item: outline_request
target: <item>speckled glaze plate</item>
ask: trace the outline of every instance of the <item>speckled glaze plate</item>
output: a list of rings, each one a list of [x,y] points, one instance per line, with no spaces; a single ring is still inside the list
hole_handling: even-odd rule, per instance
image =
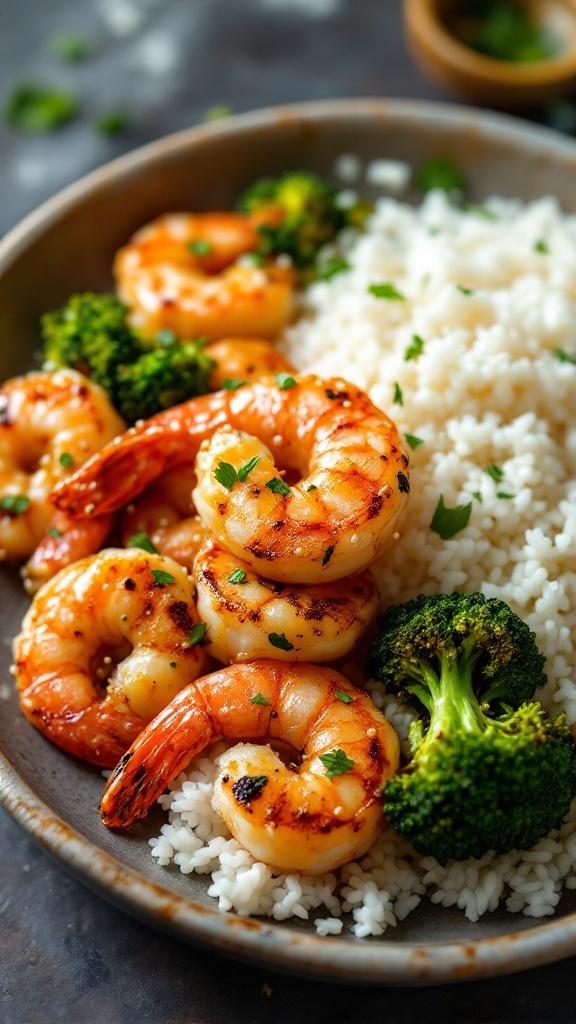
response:
[[[227,208],[241,189],[257,177],[303,166],[330,177],[335,158],[346,151],[356,153],[365,161],[379,157],[400,159],[415,165],[438,154],[452,158],[466,173],[470,201],[479,201],[491,193],[530,199],[549,193],[556,195],[567,212],[576,209],[576,144],[550,132],[506,117],[466,109],[415,102],[369,100],[317,103],[267,110],[179,133],[118,160],[71,186],[32,214],[0,243],[0,380],[33,367],[40,314],[61,305],[72,291],[111,289],[111,256],[134,229],[165,210]],[[98,804],[103,782],[98,770],[81,764],[49,744],[20,714],[9,673],[9,640],[18,630],[27,603],[16,571],[0,570],[0,682],[10,698],[0,703],[0,790],[4,804],[20,824],[67,869],[94,890],[132,914],[180,938],[276,968],[331,979],[381,984],[441,981],[515,971],[576,953],[576,893],[565,893],[553,918],[541,923],[500,910],[471,925],[458,910],[438,908],[426,900],[396,929],[387,931],[383,939],[319,938],[310,923],[295,921],[283,925],[219,912],[207,894],[208,880],[157,867],[146,841],[158,831],[162,815],[157,811],[125,835],[111,834],[99,823]]]

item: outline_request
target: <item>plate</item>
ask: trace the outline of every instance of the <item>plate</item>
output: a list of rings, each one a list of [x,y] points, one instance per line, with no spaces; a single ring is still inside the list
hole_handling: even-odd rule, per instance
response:
[[[72,291],[111,289],[110,265],[113,253],[138,226],[167,210],[229,208],[238,192],[257,177],[303,166],[329,177],[339,154],[356,153],[365,161],[380,158],[400,159],[416,165],[438,154],[452,158],[467,176],[469,201],[478,202],[491,193],[530,199],[554,193],[568,212],[575,209],[576,144],[566,138],[500,115],[420,102],[365,100],[306,104],[267,110],[188,130],[149,145],[100,169],[46,203],[9,234],[0,245],[0,319],[3,341],[0,357],[0,379],[30,368],[38,345],[39,315],[62,304]],[[77,762],[48,743],[21,715],[11,686],[11,697],[0,704],[0,795],[9,812],[60,864],[105,898],[147,922],[182,939],[276,968],[326,978],[374,983],[408,983],[438,981],[515,971],[576,953],[576,893],[564,893],[555,917],[535,926],[532,920],[500,910],[472,925],[457,910],[438,908],[426,900],[397,929],[387,931],[383,939],[321,938],[310,923],[296,921],[287,925],[220,912],[207,894],[208,880],[159,867],[150,856],[147,839],[157,833],[163,816],[157,811],[125,835],[111,834],[101,825],[97,809],[103,781],[98,770]],[[7,683],[10,658],[8,639],[17,633],[26,604],[17,572],[4,568],[0,577],[0,680]]]

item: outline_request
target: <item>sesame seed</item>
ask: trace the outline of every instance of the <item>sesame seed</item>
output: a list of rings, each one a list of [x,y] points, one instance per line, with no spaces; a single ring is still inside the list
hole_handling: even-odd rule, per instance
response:
[[[39,462],[39,466],[44,467],[50,464],[51,460],[51,456],[47,453],[45,453],[40,457]]]
[[[135,422],[134,426],[137,428],[141,428],[144,424],[144,419],[139,419]],[[120,440],[119,438],[118,441]]]
[[[358,544],[360,539],[358,534],[354,533],[355,534],[352,534],[350,538],[350,542],[353,546]]]
[[[366,732],[367,737],[372,738],[376,736],[377,735],[377,731],[374,727],[370,727]]]
[[[283,435],[274,435],[273,438],[273,443],[276,447],[280,447],[285,444],[285,439],[281,436]]]
[[[180,430],[180,425],[177,420],[171,420],[169,424],[169,429],[174,432],[176,432]]]
[[[303,547],[299,546],[294,549],[294,553],[297,557],[298,556],[302,555],[303,551]]]
[[[12,676],[16,676],[17,674],[17,670],[15,665],[11,665],[9,668],[9,672]]]
[[[95,507],[96,507],[94,502],[92,502],[87,504],[84,508],[84,513],[86,514],[90,514],[94,511]]]
[[[386,484],[380,488],[378,492],[379,496],[383,496],[389,492],[390,490],[390,485]]]
[[[342,402],[342,406],[345,408],[351,408],[352,406],[352,401],[348,399],[347,399]]]
[[[103,663],[104,665],[108,665],[112,664],[112,658],[109,656],[105,656],[103,659]]]
[[[392,538],[395,542],[396,541],[400,538],[400,533],[397,531],[393,533]]]
[[[343,808],[340,804],[334,808],[334,812],[333,812],[336,817],[340,817],[343,812]]]

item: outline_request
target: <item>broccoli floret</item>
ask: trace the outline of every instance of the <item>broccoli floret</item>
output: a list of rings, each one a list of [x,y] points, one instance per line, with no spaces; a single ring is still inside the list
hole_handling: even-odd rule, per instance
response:
[[[264,178],[257,181],[242,194],[237,203],[237,209],[249,213],[257,213],[276,206],[284,211],[284,216],[277,225],[262,223],[258,229],[261,236],[259,251],[263,256],[284,253],[289,255],[297,267],[305,268],[314,262],[320,249],[334,238],[338,231],[348,224],[359,225],[369,212],[367,204],[361,202],[348,209],[343,209],[337,204],[338,190],[313,173],[302,171],[286,172],[278,178]]]
[[[113,295],[86,293],[72,295],[61,310],[45,314],[41,320],[41,330],[44,341],[44,368],[49,370],[65,367],[71,367],[85,374],[108,391],[113,398],[117,367],[136,360],[142,351],[142,347],[137,336],[126,322],[128,308]]]
[[[393,692],[417,706],[421,715],[412,728],[413,759],[385,788],[385,812],[392,826],[423,855],[435,857],[442,865],[451,859],[479,858],[492,850],[502,854],[512,849],[526,849],[562,822],[576,789],[576,754],[564,713],[549,718],[541,704],[531,699],[536,689],[544,683],[543,662],[528,626],[503,602],[474,595],[453,594],[419,598],[389,609],[371,648],[371,670]]]
[[[162,347],[143,354],[133,363],[118,368],[114,391],[116,408],[130,425],[139,419],[145,419],[162,410],[208,391],[208,379],[216,362],[203,352],[203,342],[185,341],[166,347]]]

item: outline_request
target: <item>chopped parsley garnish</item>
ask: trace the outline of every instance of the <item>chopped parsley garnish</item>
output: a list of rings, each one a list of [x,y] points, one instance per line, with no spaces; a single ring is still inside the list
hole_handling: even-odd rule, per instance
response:
[[[321,280],[329,280],[338,274],[352,269],[350,265],[343,257],[332,256],[325,261],[320,268],[318,274],[318,278]]]
[[[544,254],[549,254],[550,250],[547,244],[543,239],[540,239],[535,242],[534,246],[534,250],[539,253]]]
[[[260,460],[260,456],[254,456],[241,465],[237,471],[230,463],[220,461],[214,473],[218,482],[228,489],[231,490],[237,482],[245,482],[249,474],[256,466]]]
[[[126,130],[128,126],[128,118],[125,112],[120,110],[112,110],[114,111],[103,112],[94,119],[93,124],[95,129],[102,134],[111,136],[119,134]]]
[[[30,507],[30,499],[24,495],[8,495],[0,500],[0,510],[12,516],[17,516],[24,513]]]
[[[223,380],[220,386],[222,390],[236,390],[241,387],[247,384],[247,381],[233,378],[229,378],[224,380]]]
[[[409,481],[403,472],[397,472],[397,477],[399,485],[399,491],[405,493],[410,493],[410,486]]]
[[[287,497],[291,494],[290,488],[281,478],[275,477],[265,483],[265,487],[274,493]]]
[[[199,238],[191,241],[188,243],[187,247],[192,254],[202,256],[208,255],[212,250],[212,246],[207,240]]]
[[[576,365],[576,353],[569,353],[564,350],[560,348],[556,348],[553,353],[554,355],[560,362],[569,363]]]
[[[73,466],[74,462],[72,455],[68,452],[63,452],[59,457],[59,463],[65,468],[70,468]]]
[[[61,531],[55,527],[48,527],[47,532],[52,538],[56,539],[60,539],[63,535],[62,531]]]
[[[171,668],[175,668],[177,667],[177,663],[173,661],[169,663]]]
[[[7,121],[16,128],[26,133],[39,133],[53,131],[73,118],[79,110],[78,101],[73,94],[41,85],[30,83],[24,83],[13,90],[8,97],[4,110]]]
[[[430,527],[432,531],[437,533],[443,539],[449,539],[465,528],[469,520],[472,508],[472,502],[464,505],[447,508],[444,503],[443,495],[440,495],[438,503],[434,512]]]
[[[333,555],[335,549],[335,545],[330,545],[326,550],[323,556],[322,563],[323,566],[329,563]]]
[[[394,382],[394,388],[393,403],[398,405],[403,406],[403,394],[398,382]]]
[[[463,295],[468,296],[473,295],[475,290],[471,288],[458,284],[457,283],[456,287]]]
[[[255,704],[266,706],[271,705],[271,701],[267,698],[260,692],[258,692],[250,698],[250,703]]]
[[[483,499],[481,493],[482,492],[476,491],[472,492],[471,492],[473,497],[480,503],[483,503]]]
[[[409,361],[418,358],[423,353],[424,347],[424,340],[419,336],[413,333],[412,337],[412,341],[405,351],[404,360]]]
[[[317,486],[313,484],[312,484],[307,487],[306,488],[306,492],[309,493],[317,490]]]
[[[326,774],[329,779],[341,774],[349,773],[354,768],[354,761],[348,757],[341,749],[337,748],[332,751],[318,757],[326,769]]]
[[[410,448],[414,450],[421,445],[425,443],[424,440],[417,437],[408,433],[405,433],[404,436]]]
[[[284,633],[280,634],[273,632],[268,635],[268,639],[271,645],[277,648],[289,652],[295,647],[286,637]]]
[[[50,53],[57,59],[66,63],[76,63],[84,60],[93,54],[94,48],[93,43],[88,39],[80,35],[69,33],[56,35],[50,38],[48,45]]]
[[[497,492],[497,497],[501,499],[512,499],[517,495],[509,493],[505,492]]]
[[[334,696],[339,700],[345,704],[350,704],[348,703],[354,702],[355,698],[350,694],[340,690],[334,690]]]
[[[158,553],[157,549],[146,531],[139,531],[128,538],[126,546],[129,547],[135,547],[152,554]]]
[[[237,567],[227,578],[227,582],[234,584],[241,584],[246,582],[247,575],[245,571]]]
[[[495,483],[501,483],[504,478],[505,474],[503,470],[499,467],[495,465],[490,465],[485,468],[485,472],[492,478]]]
[[[447,192],[458,190],[462,191],[464,187],[464,180],[462,174],[454,162],[449,158],[440,156],[424,163],[415,171],[415,181],[421,191],[425,193],[434,189],[441,189]]]
[[[185,647],[190,648],[198,644],[203,638],[207,630],[207,623],[202,621],[194,625],[190,631]]]
[[[389,282],[383,283],[374,283],[368,286],[368,292],[376,298],[400,301],[405,301],[405,297],[396,287],[393,283]]]
[[[278,386],[281,390],[285,390],[297,385],[297,381],[288,373],[284,372],[280,372],[275,375],[275,379]]]
[[[171,584],[175,582],[175,577],[169,573],[163,570],[159,569],[152,569],[151,573],[154,579],[156,585],[160,587]]]

